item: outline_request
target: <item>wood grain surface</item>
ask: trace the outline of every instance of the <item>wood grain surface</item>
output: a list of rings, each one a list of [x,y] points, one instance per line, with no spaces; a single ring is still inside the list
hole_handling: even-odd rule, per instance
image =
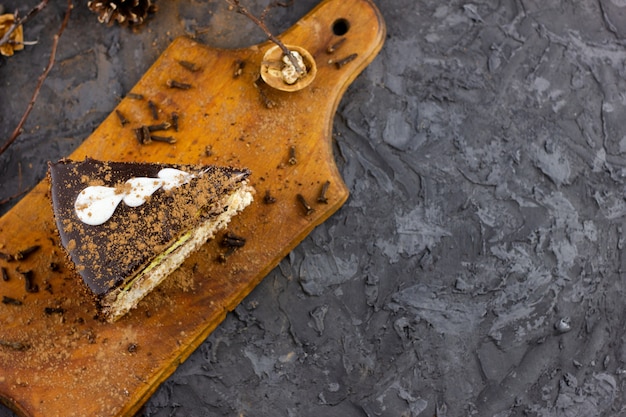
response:
[[[219,244],[220,236],[205,245],[131,313],[112,325],[95,320],[95,306],[80,292],[76,277],[58,243],[50,205],[47,180],[42,182],[0,220],[0,265],[4,276],[0,281],[0,395],[4,404],[23,416],[132,416],[157,388],[290,250],[345,202],[349,194],[336,168],[332,150],[332,118],[343,92],[380,50],[385,36],[384,20],[369,0],[326,0],[280,37],[286,43],[305,47],[317,61],[318,72],[312,84],[299,92],[276,91],[258,80],[262,56],[272,44],[266,43],[239,50],[221,50],[204,46],[189,38],[177,38],[115,109],[70,157],[123,161],[143,161],[232,165],[252,170],[251,182],[257,191],[254,203],[231,222],[227,230],[246,239],[245,247],[230,252]],[[154,134],[173,137],[177,142],[140,144],[134,135],[137,127],[171,121],[178,115],[178,128]],[[327,182],[326,202],[317,200]],[[186,88],[171,87],[173,80]],[[335,52],[327,52],[335,44]]]

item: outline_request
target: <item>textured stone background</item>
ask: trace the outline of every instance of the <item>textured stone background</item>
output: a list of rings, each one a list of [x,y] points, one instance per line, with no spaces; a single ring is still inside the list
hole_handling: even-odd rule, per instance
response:
[[[142,416],[439,416],[626,416],[626,350],[624,294],[626,131],[626,0],[485,0],[465,1],[379,0],[378,5],[386,19],[389,37],[379,57],[352,85],[341,102],[335,121],[338,165],[352,194],[345,206],[304,241],[274,270],[150,399]],[[47,161],[67,155],[97,126],[175,36],[195,32],[207,44],[224,47],[245,46],[262,41],[264,36],[242,17],[227,10],[224,1],[161,1],[160,10],[140,32],[99,25],[83,3],[77,4],[59,45],[58,59],[19,141],[0,157],[0,201],[27,189],[44,177]],[[52,36],[61,22],[66,2],[55,0],[26,27],[26,39],[39,41],[10,59],[0,58],[0,141],[9,136],[22,113],[49,54]],[[315,0],[296,0],[292,8],[275,10],[268,21],[276,33],[288,28],[316,4]],[[38,1],[3,1],[8,10],[27,10]],[[267,0],[242,1],[261,9]]]

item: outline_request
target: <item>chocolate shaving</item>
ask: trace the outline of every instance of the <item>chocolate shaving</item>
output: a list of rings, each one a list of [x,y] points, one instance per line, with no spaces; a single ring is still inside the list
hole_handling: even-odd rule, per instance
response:
[[[140,127],[135,129],[135,135],[139,143],[143,145],[151,143],[150,131],[148,126],[142,126]]]
[[[1,252],[0,253],[0,259],[3,259],[7,261],[25,260],[33,253],[40,249],[40,245],[34,245],[19,251],[13,255]]]
[[[66,310],[64,308],[58,307],[46,307],[44,308],[44,312],[46,315],[59,314],[64,314]]]
[[[134,131],[137,141],[141,144],[145,143],[144,142],[143,135],[143,129],[141,128],[135,128]]]
[[[115,112],[122,126],[124,126],[129,123],[128,119],[122,114],[122,112],[116,109]]]
[[[224,236],[221,242],[221,245],[227,247],[242,247],[246,244],[246,239],[242,237],[236,235],[230,232],[227,232]]]
[[[7,340],[0,339],[0,346],[6,347],[17,351],[25,351],[29,349],[30,349],[30,345],[26,343],[20,342],[7,341]]]
[[[174,131],[178,132],[179,126],[179,114],[175,112],[173,112],[171,116],[171,125],[174,130]]]
[[[28,257],[33,253],[40,249],[40,245],[34,245],[32,246],[20,251],[19,250],[15,256],[16,261],[17,260],[24,260]]]
[[[9,305],[20,306],[23,304],[22,301],[19,300],[11,297],[5,296],[3,296],[2,303],[6,305]]]
[[[221,263],[225,263],[230,255],[232,255],[237,249],[237,247],[232,246],[234,247],[229,247],[226,252],[222,253],[218,256],[218,261]]]
[[[288,161],[290,165],[294,165],[297,164],[296,152],[296,148],[295,146],[291,146],[289,150],[289,159]]]
[[[271,109],[275,107],[276,107],[276,103],[270,98],[267,95],[263,90],[264,89],[259,88],[258,92],[259,90],[260,97],[262,101],[266,108]]]
[[[245,61],[240,60],[236,60],[238,61],[235,61],[235,69],[233,74],[233,78],[237,78],[243,74],[243,70],[245,66]]]
[[[168,144],[172,144],[176,143],[176,139],[174,137],[170,136],[164,137],[166,136],[161,136],[151,135],[150,138],[152,141],[168,143]]]
[[[151,100],[148,101],[148,106],[151,112],[152,116],[152,117],[154,120],[158,120],[159,118],[158,109],[155,103]]]
[[[337,69],[343,68],[342,67],[357,58],[358,54],[357,53],[353,53],[342,59],[335,61],[329,61],[334,64]]]
[[[320,194],[317,199],[317,202],[321,203],[326,204],[328,203],[328,199],[326,195],[329,187],[330,185],[330,181],[326,181],[322,186],[320,193]]]
[[[307,216],[311,215],[314,211],[314,210],[308,203],[305,198],[302,194],[297,194],[297,198],[298,200],[301,204],[305,211],[305,215]]]
[[[238,236],[228,231],[223,237],[220,243],[222,247],[223,246],[227,248],[226,252],[221,253],[218,257],[218,261],[222,263],[226,262],[227,258],[231,256],[236,250],[244,246],[246,242],[245,238]]]
[[[190,89],[192,87],[191,84],[185,83],[169,79],[171,80],[167,80],[166,85],[171,88],[186,90]]]
[[[170,128],[172,125],[168,122],[163,122],[163,123],[152,125],[148,125],[147,127],[149,132],[160,131],[166,130]]]
[[[25,285],[25,289],[27,293],[35,293],[39,292],[39,288],[37,284],[35,283],[34,282],[34,275],[31,269],[27,271],[19,271],[22,275],[24,277]]]
[[[272,204],[276,202],[277,201],[275,197],[271,195],[269,190],[266,190],[265,194],[263,198],[263,202],[266,204]]]
[[[328,47],[326,51],[328,54],[332,54],[333,53],[345,42],[347,38],[344,37],[344,38],[339,39],[338,41],[329,46]]]
[[[201,68],[200,66],[196,64],[189,61],[181,60],[177,62],[184,68],[192,72],[196,72],[200,70]]]

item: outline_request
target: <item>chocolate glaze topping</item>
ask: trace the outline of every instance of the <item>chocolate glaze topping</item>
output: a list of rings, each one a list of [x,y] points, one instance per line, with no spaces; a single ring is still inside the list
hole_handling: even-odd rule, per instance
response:
[[[49,170],[52,202],[55,219],[62,243],[87,287],[99,299],[131,278],[178,239],[184,233],[191,230],[208,218],[225,211],[221,201],[249,176],[249,171],[227,167],[142,163],[108,162],[87,159],[83,161],[63,160],[57,163],[50,163]],[[174,168],[195,175],[190,181],[168,190],[158,189],[140,206],[134,208],[121,203],[105,223],[95,226],[83,223],[76,214],[75,202],[80,192],[90,186],[123,187],[127,180],[138,177],[156,178],[162,168]]]

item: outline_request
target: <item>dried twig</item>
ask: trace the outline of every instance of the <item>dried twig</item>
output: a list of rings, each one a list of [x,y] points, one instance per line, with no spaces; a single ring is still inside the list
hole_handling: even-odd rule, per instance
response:
[[[0,149],[0,156],[13,143],[22,132],[23,127],[29,115],[32,110],[37,99],[42,86],[53,66],[55,61],[58,44],[59,39],[66,27],[69,21],[70,13],[73,7],[72,0],[68,0],[67,7],[63,21],[58,31],[53,38],[53,43],[48,64],[39,78],[33,95],[23,115],[11,136]],[[45,6],[48,0],[46,0],[39,4]],[[32,15],[32,10],[27,16],[27,17]]]
[[[0,200],[0,206],[1,206],[15,199],[19,198],[25,194],[29,190],[23,190],[23,191]]]
[[[286,46],[275,36],[271,32],[265,23],[265,18],[270,9],[277,6],[288,7],[292,2],[292,0],[285,2],[274,1],[267,6],[262,13],[260,18],[253,15],[248,9],[241,5],[239,0],[227,0],[228,3],[235,7],[237,12],[245,16],[255,23],[258,27],[262,29],[270,41],[274,42],[282,50],[284,55],[288,57],[298,73],[299,74],[304,74],[305,70],[299,64],[296,58]]]
[[[265,21],[265,19],[268,13],[272,8],[277,7],[282,7],[286,8],[292,6],[293,4],[293,0],[289,0],[285,2],[278,1],[274,1],[268,4],[264,9],[259,18],[261,21]]]
[[[18,14],[17,9],[14,14],[15,19],[13,24],[0,40],[0,46],[9,43],[11,34],[20,26],[25,24],[40,11],[45,8],[49,0],[42,0],[39,4],[29,11],[27,15],[24,18],[18,19]]]

